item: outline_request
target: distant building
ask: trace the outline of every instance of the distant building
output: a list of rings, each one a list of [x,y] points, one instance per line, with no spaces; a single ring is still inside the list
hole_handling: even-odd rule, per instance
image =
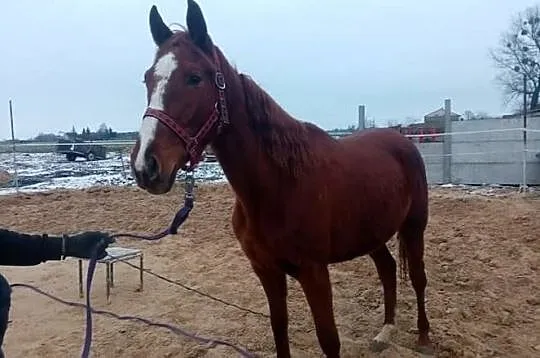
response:
[[[443,137],[435,135],[438,133],[444,133],[445,112],[444,108],[440,108],[425,115],[423,123],[415,123],[404,127],[400,125],[389,127],[395,129],[404,135],[418,135],[418,137],[410,137],[410,139],[416,142],[441,142]],[[459,121],[463,120],[462,115],[452,112],[451,113],[451,121]],[[427,134],[429,136],[422,136]]]
[[[441,107],[441,108],[429,113],[424,116],[424,123],[433,123],[437,124],[442,123],[444,127],[445,112],[444,108]],[[451,116],[450,116],[452,121],[458,121],[463,120],[462,116],[461,115],[454,112],[451,112]]]

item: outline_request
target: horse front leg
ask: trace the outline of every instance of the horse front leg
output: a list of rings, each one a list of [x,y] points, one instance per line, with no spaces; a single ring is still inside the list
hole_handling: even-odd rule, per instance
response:
[[[287,285],[285,273],[277,269],[262,268],[252,263],[252,266],[261,283],[266,294],[270,312],[271,325],[273,333],[277,356],[279,358],[290,358],[290,351],[288,335],[288,322],[287,299]]]
[[[317,335],[321,348],[327,358],[339,358],[340,354],[340,342],[334,318],[332,292],[328,269],[326,265],[306,265],[301,268],[298,278],[310,307],[314,321]]]

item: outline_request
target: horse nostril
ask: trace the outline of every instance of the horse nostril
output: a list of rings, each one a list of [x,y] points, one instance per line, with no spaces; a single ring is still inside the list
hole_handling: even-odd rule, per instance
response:
[[[156,180],[159,176],[159,167],[158,163],[156,159],[153,155],[150,155],[147,160],[146,167],[146,172],[147,170],[148,177],[151,181]]]

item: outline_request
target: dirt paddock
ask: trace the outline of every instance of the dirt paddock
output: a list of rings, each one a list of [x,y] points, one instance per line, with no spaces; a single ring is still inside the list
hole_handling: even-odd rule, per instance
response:
[[[428,275],[427,306],[438,357],[539,357],[540,352],[540,198],[532,195],[524,198],[516,194],[488,197],[447,189],[435,189],[430,192],[430,220],[426,237],[426,266]],[[120,239],[117,245],[144,248],[146,267],[152,271],[240,306],[264,313],[268,312],[264,293],[232,234],[230,219],[234,198],[227,184],[199,186],[194,210],[178,236],[167,237],[157,244]],[[166,227],[181,201],[181,189],[164,196],[152,196],[136,188],[102,189],[0,197],[0,226],[28,232],[60,233],[94,229],[121,232],[153,233]],[[139,273],[129,266],[117,263],[111,305],[105,304],[105,268],[99,265],[92,293],[93,307],[178,325],[202,336],[224,339],[265,357],[275,356],[269,319],[236,309],[145,274],[144,292],[137,292]],[[398,287],[398,331],[390,348],[379,354],[369,352],[368,343],[381,329],[383,316],[382,291],[373,263],[365,256],[349,262],[331,266],[335,310],[342,346],[342,357],[415,357],[416,303],[410,283]],[[23,288],[14,288],[10,325],[4,346],[7,357],[78,357],[84,334],[84,310],[62,305]],[[206,347],[162,329],[95,315],[92,352],[94,357],[236,357],[235,351],[225,347]],[[74,259],[26,268],[1,267],[1,272],[12,282],[30,283],[64,299],[82,302],[78,297],[77,264]],[[290,337],[293,357],[322,357],[305,299],[296,282],[289,280]],[[394,238],[390,243],[394,256],[397,251]]]

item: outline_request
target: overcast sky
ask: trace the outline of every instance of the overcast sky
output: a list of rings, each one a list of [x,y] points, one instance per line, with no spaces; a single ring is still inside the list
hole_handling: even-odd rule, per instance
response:
[[[442,106],[445,98],[451,98],[454,110],[460,113],[468,109],[496,114],[509,111],[503,104],[501,92],[494,82],[495,71],[488,54],[489,47],[496,45],[501,32],[507,29],[512,15],[536,3],[525,0],[372,0],[199,0],[212,38],[239,70],[248,73],[294,116],[328,129],[357,123],[357,104],[366,104],[368,118],[374,118],[382,126],[392,119],[417,118]],[[44,132],[68,131],[74,125],[78,131],[87,126],[94,130],[104,122],[119,131],[138,130],[141,115],[145,107],[145,88],[140,80],[153,57],[154,49],[148,26],[148,13],[152,3],[156,5],[167,23],[185,23],[186,0],[45,0],[18,0],[2,2],[0,73],[0,138],[10,137],[8,99],[13,99],[16,137],[25,138]]]

